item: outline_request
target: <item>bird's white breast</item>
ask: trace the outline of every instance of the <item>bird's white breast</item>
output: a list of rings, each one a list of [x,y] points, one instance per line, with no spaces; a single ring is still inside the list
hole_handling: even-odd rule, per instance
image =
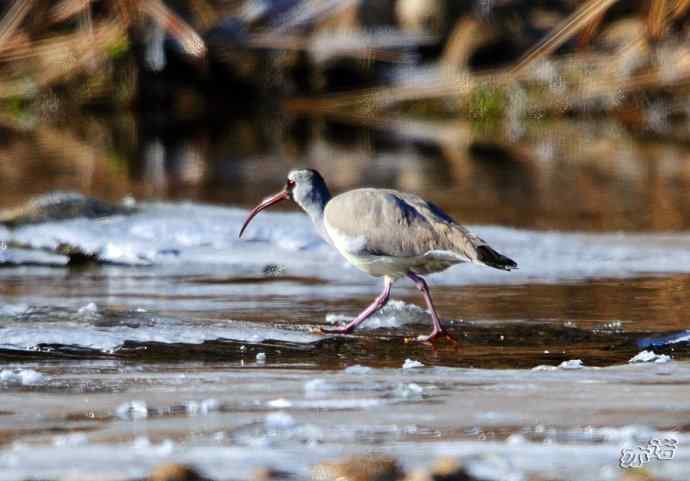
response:
[[[325,220],[324,225],[333,244],[345,259],[353,266],[375,277],[387,276],[395,279],[404,277],[411,271],[422,273],[427,273],[427,267],[437,264],[434,259],[427,256],[417,257],[400,257],[380,255],[371,255],[366,252],[366,236],[360,235],[355,237],[349,236],[331,225]],[[431,268],[430,272],[442,270],[448,267],[448,263],[444,262],[436,268]],[[455,260],[451,263],[459,262]]]

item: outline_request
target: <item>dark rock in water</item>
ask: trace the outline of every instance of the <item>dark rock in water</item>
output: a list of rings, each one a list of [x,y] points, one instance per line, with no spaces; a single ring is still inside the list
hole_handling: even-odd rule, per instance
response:
[[[116,215],[124,215],[133,213],[137,210],[132,207],[117,205],[71,192],[54,192],[32,199],[22,206],[0,211],[0,222],[6,226],[11,227],[72,219],[81,217],[90,219],[106,217]]]
[[[57,253],[68,257],[69,261],[68,262],[69,265],[80,265],[94,263],[98,260],[96,253],[86,252],[82,249],[76,246],[64,243],[60,243],[54,251]]]

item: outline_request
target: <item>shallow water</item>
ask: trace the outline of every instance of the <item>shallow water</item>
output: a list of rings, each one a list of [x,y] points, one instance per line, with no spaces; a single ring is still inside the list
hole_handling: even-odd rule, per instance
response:
[[[177,141],[145,138],[125,171],[92,152],[76,166],[53,155],[42,160],[49,168],[28,185],[20,163],[13,171],[0,159],[8,187],[0,193],[2,205],[12,205],[32,193],[59,188],[75,189],[117,201],[130,192],[138,198],[136,215],[78,219],[0,230],[0,347],[0,481],[31,479],[131,479],[146,475],[152,466],[166,460],[189,462],[216,479],[227,479],[227,464],[234,465],[233,479],[249,479],[255,468],[270,466],[307,478],[314,463],[352,453],[382,452],[395,455],[408,468],[427,466],[440,455],[458,456],[473,474],[491,480],[525,480],[531,475],[560,480],[618,480],[621,449],[667,438],[679,441],[673,460],[651,460],[645,467],[661,477],[685,481],[690,467],[688,404],[690,373],[690,242],[685,145],[637,138],[610,122],[525,125],[523,132],[483,130],[466,123],[382,122],[371,119],[364,128],[314,122],[305,142],[267,124],[254,130],[233,129],[220,143],[199,133]],[[432,328],[418,291],[406,280],[395,284],[392,303],[351,336],[323,335],[317,328],[351,319],[379,292],[380,283],[351,268],[316,236],[302,213],[273,211],[258,215],[241,241],[236,237],[249,205],[281,187],[282,177],[298,157],[321,169],[337,190],[363,184],[404,188],[429,196],[497,248],[519,262],[520,270],[508,273],[465,264],[429,278],[438,311],[459,342],[430,345],[409,341]],[[63,246],[77,250],[95,262],[70,264]],[[19,153],[29,140],[17,134],[11,142]],[[202,200],[229,204],[210,207]]]
[[[153,465],[169,459],[191,463],[221,479],[228,459],[237,460],[239,478],[249,478],[253,469],[268,465],[307,477],[313,464],[347,453],[376,451],[394,454],[409,468],[425,466],[442,453],[461,457],[472,472],[490,479],[522,479],[529,474],[581,480],[616,479],[621,448],[669,436],[680,442],[675,459],[648,464],[652,471],[680,481],[690,467],[687,433],[690,335],[684,301],[690,294],[690,267],[687,234],[575,234],[474,226],[474,230],[520,261],[521,269],[510,274],[464,265],[431,277],[436,304],[459,343],[442,342],[435,346],[408,341],[431,328],[417,291],[405,281],[395,288],[392,302],[353,336],[320,335],[316,327],[346,320],[369,302],[379,288],[377,282],[346,266],[310,229],[307,220],[296,214],[264,213],[250,229],[245,241],[235,239],[246,211],[228,208],[158,203],[141,205],[139,214],[96,220],[80,219],[3,231],[4,241],[25,246],[6,250],[4,255],[36,256],[34,249],[69,243],[111,264],[63,267],[66,258],[42,252],[28,265],[1,268],[0,371],[0,481],[36,478],[126,479],[145,475]],[[627,361],[645,349],[670,356],[669,362],[631,364]]]

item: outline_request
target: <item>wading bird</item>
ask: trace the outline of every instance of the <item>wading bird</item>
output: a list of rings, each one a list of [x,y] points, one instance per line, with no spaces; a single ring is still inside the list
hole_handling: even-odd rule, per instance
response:
[[[438,207],[416,195],[387,189],[363,188],[352,190],[332,197],[324,180],[316,170],[299,169],[289,172],[284,190],[267,198],[252,210],[241,228],[240,237],[252,219],[261,211],[284,200],[293,200],[308,214],[321,237],[337,249],[350,264],[373,276],[384,278],[384,291],[352,321],[343,326],[331,329],[321,328],[324,333],[349,333],[388,302],[392,285],[398,278],[409,277],[423,294],[433,321],[433,330],[429,335],[417,337],[421,341],[432,341],[441,336],[450,337],[440,323],[426,281],[420,276],[442,271],[455,264],[468,262],[505,270],[516,269],[517,265],[513,260],[495,251],[483,240],[455,221]]]

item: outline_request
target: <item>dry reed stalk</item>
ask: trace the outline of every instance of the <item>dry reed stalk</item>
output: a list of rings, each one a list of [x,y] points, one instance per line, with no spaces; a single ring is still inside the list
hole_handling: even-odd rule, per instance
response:
[[[107,46],[116,44],[125,40],[126,32],[118,22],[112,21],[108,21],[98,24],[94,29],[92,39],[97,49],[80,37],[83,33],[72,34],[70,39],[64,40],[57,47],[47,44],[34,55],[31,67],[34,74],[30,82],[24,79],[5,81],[0,83],[0,98],[22,97],[30,95],[60,79],[67,77],[74,73],[82,70],[85,65],[104,60],[108,55]]]
[[[145,0],[137,2],[137,6],[142,12],[147,14],[165,30],[178,40],[187,54],[197,57],[203,57],[206,53],[206,47],[205,43],[198,33],[182,19],[168,8],[166,5],[159,0]]]
[[[672,8],[672,15],[677,18],[686,13],[690,7],[690,0],[676,0],[675,4]]]
[[[0,51],[5,47],[7,42],[13,35],[32,6],[33,0],[15,0],[15,1],[0,22]]]
[[[598,31],[600,27],[603,22],[605,16],[605,12],[600,12],[596,17],[591,20],[589,24],[585,26],[579,35],[577,40],[577,44],[580,48],[585,46],[589,44]]]
[[[107,21],[101,23],[96,27],[91,29],[90,33],[86,35],[82,31],[49,37],[33,42],[28,42],[16,47],[12,51],[4,52],[0,52],[0,61],[6,61],[26,59],[30,59],[36,57],[51,57],[60,58],[70,54],[71,51],[79,50],[79,45],[89,42],[96,46],[103,46],[111,43],[114,30],[120,32],[125,30],[116,22],[112,22]]]
[[[72,50],[64,50],[62,58],[56,58],[52,55],[44,55],[40,58],[53,69],[39,69],[38,74],[35,78],[37,87],[43,87],[80,69],[84,66],[108,57],[109,53],[105,47],[125,40],[126,33],[119,23],[112,21],[106,21],[104,25],[99,25],[94,31],[93,40],[100,48],[94,48],[81,39],[77,39],[72,46]]]
[[[51,9],[50,20],[57,23],[65,21],[78,15],[88,7],[90,8],[91,0],[61,0]]]
[[[471,17],[463,17],[457,21],[449,38],[446,43],[444,51],[441,57],[441,63],[447,70],[454,70],[465,67],[475,47],[485,42],[495,36],[495,32],[492,27]]]
[[[658,41],[663,35],[668,25],[667,18],[670,12],[668,0],[651,0],[650,3],[649,12],[647,18],[647,30],[649,38],[653,41]]]
[[[572,37],[588,25],[619,0],[590,0],[582,6],[560,24],[548,35],[527,53],[522,58],[511,70],[513,75],[517,74],[533,63],[547,56]]]

